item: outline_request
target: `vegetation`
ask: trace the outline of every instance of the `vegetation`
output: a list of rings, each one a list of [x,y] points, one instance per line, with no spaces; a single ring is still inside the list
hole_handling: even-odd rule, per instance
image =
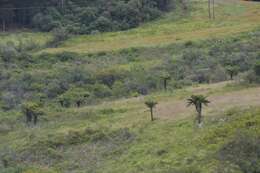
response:
[[[191,42],[191,45],[186,43],[175,44],[164,47],[140,48],[134,48],[111,53],[103,52],[96,54],[79,54],[70,52],[66,52],[55,54],[34,54],[19,48],[19,44],[9,42],[8,46],[4,45],[0,48],[1,66],[0,72],[1,76],[1,99],[0,106],[5,110],[17,109],[25,101],[41,102],[46,106],[50,104],[65,107],[80,106],[95,104],[105,100],[151,94],[166,88],[170,91],[190,85],[200,83],[211,83],[224,81],[228,79],[230,75],[226,69],[230,68],[230,64],[236,64],[236,72],[239,80],[249,81],[251,83],[257,82],[255,70],[259,52],[257,48],[259,45],[259,30],[248,34],[242,34],[237,36],[219,40],[214,39],[203,41]]]
[[[215,1],[215,20],[208,20],[208,1],[175,1],[139,0],[87,1],[83,2],[76,0],[44,1],[0,1],[0,6],[7,10],[0,11],[1,24],[8,29],[24,27],[50,31],[50,33],[40,33],[20,32],[0,34],[0,173],[84,173],[131,173],[135,172],[156,173],[259,173],[260,104],[259,49],[260,44],[259,15],[260,6],[257,2],[235,1]],[[13,8],[25,8],[21,5],[34,6],[40,4],[44,7],[39,9],[32,9],[26,16]],[[187,106],[187,97],[189,105],[196,107],[199,126],[203,122],[203,128],[197,128],[193,122],[193,110]],[[138,28],[125,31],[104,33],[99,32],[125,30],[132,27]],[[152,123],[148,121],[146,112],[150,109]],[[154,121],[154,108],[156,107],[156,121]],[[143,23],[157,18],[157,20],[144,24]],[[144,5],[136,8],[135,4]],[[92,34],[76,36],[83,33]]]
[[[34,125],[36,125],[38,121],[38,117],[41,113],[39,111],[39,105],[35,103],[33,103],[27,102],[29,103],[24,103],[24,105],[22,107],[23,112],[26,118],[26,120],[27,124],[31,123],[32,121]]]
[[[227,0],[229,1],[220,1],[216,3],[216,13],[217,15],[215,20],[208,20],[207,1],[183,1],[187,3],[177,4],[175,9],[163,16],[161,19],[150,22],[134,29],[120,32],[105,33],[96,35],[85,35],[75,36],[69,39],[57,48],[52,48],[46,49],[40,52],[56,53],[60,53],[64,51],[69,51],[79,53],[92,53],[118,51],[124,49],[147,47],[156,47],[165,46],[174,43],[188,43],[200,40],[205,40],[211,38],[222,39],[233,35],[234,36],[240,33],[249,32],[259,27],[259,18],[256,16],[259,15],[260,4],[256,2],[251,2],[237,1],[235,2]]]
[[[206,106],[211,102],[209,101],[208,101],[206,97],[202,95],[192,95],[188,100],[187,98],[188,103],[187,107],[188,106],[194,105],[198,114],[197,117],[198,124],[201,125],[202,121],[202,109],[203,107],[201,106],[206,105]]]
[[[226,69],[228,73],[230,76],[230,80],[233,80],[233,77],[238,74],[239,71],[239,67],[233,66],[227,66]]]
[[[17,0],[11,1],[4,1],[0,3],[1,9],[0,17],[3,30],[12,29],[14,24],[19,27],[32,27],[41,31],[51,31],[51,30],[64,27],[68,32],[76,34],[93,34],[101,32],[105,32],[119,30],[125,30],[139,25],[147,21],[155,19],[170,8],[170,0],[152,0],[148,1],[144,0],[119,0],[105,1],[107,0],[89,1],[71,0],[53,1],[49,0],[43,1],[35,1],[29,0],[21,2]]]
[[[161,77],[163,81],[164,90],[166,91],[167,89],[167,84],[168,80],[172,79],[171,78],[170,74],[166,73],[163,73]]]
[[[145,104],[150,110],[151,116],[151,121],[154,121],[153,110],[158,103],[154,101],[150,100],[148,101],[146,101]]]

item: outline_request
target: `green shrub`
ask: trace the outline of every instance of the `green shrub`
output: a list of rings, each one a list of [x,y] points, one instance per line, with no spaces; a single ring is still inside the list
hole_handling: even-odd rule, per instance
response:
[[[5,92],[1,94],[1,99],[2,105],[1,103],[1,108],[6,111],[16,108],[19,103],[19,99],[17,99],[17,95],[16,97],[12,92]]]
[[[91,87],[92,89],[90,90],[92,90],[95,97],[99,98],[103,98],[112,96],[112,92],[110,88],[108,86],[101,84],[96,84]]]
[[[113,96],[117,97],[121,97],[126,96],[129,94],[129,90],[128,92],[127,89],[124,83],[120,81],[117,81],[113,84],[112,89]]]
[[[48,97],[49,98],[55,98],[59,95],[60,95],[66,91],[69,87],[67,82],[66,81],[62,81],[57,79],[54,79],[50,81],[45,88],[44,92]]]
[[[58,101],[62,107],[66,107],[75,106],[79,107],[81,106],[88,101],[89,96],[90,98],[90,94],[86,89],[80,88],[71,88],[66,92],[58,97]]]
[[[0,45],[0,56],[3,62],[8,63],[12,62],[17,58],[18,54],[18,52],[13,42],[9,42],[5,45]]]
[[[254,173],[260,172],[260,138],[258,137],[253,136],[249,136],[249,134],[238,134],[234,139],[222,147],[219,152],[219,159],[223,161],[225,161],[231,164],[234,164],[239,167],[242,172],[245,173],[251,173],[256,172]]]
[[[69,38],[69,34],[66,30],[65,28],[56,28],[52,31],[53,35],[53,39],[51,40],[52,41],[47,44],[52,47],[56,47],[64,41],[68,39]]]
[[[257,61],[254,66],[254,71],[257,76],[260,77],[260,61]]]
[[[63,62],[64,62],[75,59],[79,56],[75,53],[71,52],[65,52],[67,51],[63,52],[59,54],[56,55],[59,60]]]
[[[43,114],[41,110],[40,109],[40,105],[38,103],[32,102],[27,102],[23,103],[22,107],[22,111],[26,118],[26,122],[29,123],[33,122],[34,124],[35,125],[36,125],[38,121],[39,115],[42,115]]]

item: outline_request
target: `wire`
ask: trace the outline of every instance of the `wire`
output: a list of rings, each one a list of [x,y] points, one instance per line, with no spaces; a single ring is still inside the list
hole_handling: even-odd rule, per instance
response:
[[[12,7],[0,8],[0,12],[2,10],[23,10],[38,9],[45,9],[51,7],[58,7],[62,8],[61,5],[60,3],[56,5],[44,6],[39,6],[23,7]],[[71,1],[74,5],[82,6],[80,5],[86,5],[86,1],[82,0],[83,1],[75,1],[77,2]],[[71,3],[69,2],[65,3],[67,2],[65,0],[64,6],[63,8],[67,8],[65,7],[70,4],[67,3]]]
[[[45,6],[32,6],[30,7],[14,7],[0,8],[0,10],[21,10],[36,9],[45,9],[49,7]],[[79,5],[86,5],[85,2],[87,1],[82,0],[84,1],[81,1],[73,2],[73,4],[81,6]],[[59,5],[51,5],[51,7],[61,7],[60,3]],[[67,3],[64,3],[64,8],[66,8]]]
[[[0,8],[0,10],[20,10],[33,9],[39,9],[48,8],[46,7],[12,7],[8,8]]]

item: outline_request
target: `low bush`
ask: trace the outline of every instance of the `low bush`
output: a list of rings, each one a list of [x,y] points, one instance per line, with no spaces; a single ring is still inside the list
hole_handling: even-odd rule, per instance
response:
[[[58,97],[58,101],[62,107],[66,107],[75,106],[79,107],[86,103],[87,102],[89,97],[90,97],[90,93],[85,89],[81,88],[71,88],[71,89],[67,91],[63,94]]]
[[[234,139],[222,147],[220,151],[219,152],[219,159],[226,162],[231,164],[235,164],[243,173],[251,173],[256,172],[254,173],[260,172],[260,137],[250,136],[247,134],[238,134]]]

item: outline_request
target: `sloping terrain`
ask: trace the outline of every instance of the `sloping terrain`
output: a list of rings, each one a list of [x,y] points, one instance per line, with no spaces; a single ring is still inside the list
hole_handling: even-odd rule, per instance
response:
[[[150,122],[149,113],[144,104],[145,98],[137,98],[107,102],[97,106],[90,106],[78,109],[58,110],[54,112],[48,112],[48,117],[45,122],[42,117],[42,121],[38,127],[29,128],[16,121],[2,119],[1,128],[1,151],[2,157],[6,156],[13,168],[7,169],[6,172],[19,169],[29,172],[120,172],[189,172],[194,169],[198,172],[211,172],[222,168],[218,155],[223,145],[228,144],[239,130],[241,134],[248,133],[252,134],[259,132],[259,108],[259,87],[250,88],[244,87],[238,87],[233,83],[222,83],[218,84],[197,86],[196,88],[188,88],[162,94],[149,95],[160,101],[155,113],[156,121]],[[205,110],[203,128],[199,129],[194,123],[194,108],[185,108],[187,98],[190,93],[197,94],[206,93],[212,103]],[[227,165],[228,169],[233,169],[231,165]],[[245,125],[252,123],[250,128]]]
[[[256,2],[229,0],[217,0],[216,21],[209,21],[207,17],[207,4],[205,0],[191,1],[192,10],[182,14],[170,13],[158,20],[128,31],[93,35],[83,35],[70,38],[56,48],[44,48],[44,44],[50,41],[52,34],[31,33],[0,34],[0,45],[11,41],[18,45],[24,42],[41,44],[36,48],[22,49],[21,53],[12,47],[17,55],[10,59],[13,50],[7,49],[7,58],[1,61],[0,78],[1,95],[0,106],[0,173],[251,173],[260,171],[260,86],[246,81],[246,76],[252,71],[253,63],[260,58],[260,31],[260,4]],[[199,128],[195,122],[196,111],[194,107],[187,107],[187,98],[194,94],[203,94],[210,100],[208,107],[203,107],[203,125]],[[25,114],[22,110],[23,102],[29,100],[42,104],[38,124],[34,125],[26,123]],[[151,122],[149,110],[144,103],[147,99],[159,102],[154,111],[155,121]],[[231,64],[239,66],[239,73],[231,82],[225,68]],[[167,71],[172,77],[167,91],[163,91],[161,73]],[[86,103],[76,107],[74,103],[82,94],[87,97]],[[68,100],[74,102],[67,106],[62,105]]]
[[[221,1],[216,1],[216,20],[209,20],[207,12],[207,1],[203,0],[195,1],[190,1],[192,10],[182,11],[182,15],[178,13],[170,13],[160,20],[150,23],[138,28],[123,32],[107,33],[98,35],[86,36],[77,36],[70,39],[57,48],[46,49],[44,52],[55,53],[65,51],[69,51],[81,53],[90,53],[104,51],[112,51],[134,47],[143,47],[160,46],[177,42],[184,42],[190,40],[205,39],[217,37],[217,38],[249,31],[259,27],[260,23],[259,14],[260,16],[260,6],[259,2],[233,0]]]
[[[191,90],[187,90],[186,92],[195,94],[199,94],[210,95],[208,99],[212,102],[211,103],[209,107],[205,107],[205,112],[211,114],[209,113],[218,114],[222,114],[226,111],[234,107],[241,108],[241,107],[250,108],[250,106],[260,106],[260,88],[247,88],[242,90],[234,91],[230,90],[227,92],[222,93],[221,95],[217,94],[207,94],[215,91],[219,89],[219,87],[213,88],[214,85],[211,86],[207,86],[203,87],[193,88]],[[167,100],[162,102],[158,107],[157,112],[160,117],[160,118],[164,118],[168,119],[169,118],[184,117],[188,115],[192,114],[193,108],[190,109],[188,108],[184,97],[184,99],[171,100],[169,101]],[[223,84],[218,82],[217,87],[218,85],[222,86]]]

